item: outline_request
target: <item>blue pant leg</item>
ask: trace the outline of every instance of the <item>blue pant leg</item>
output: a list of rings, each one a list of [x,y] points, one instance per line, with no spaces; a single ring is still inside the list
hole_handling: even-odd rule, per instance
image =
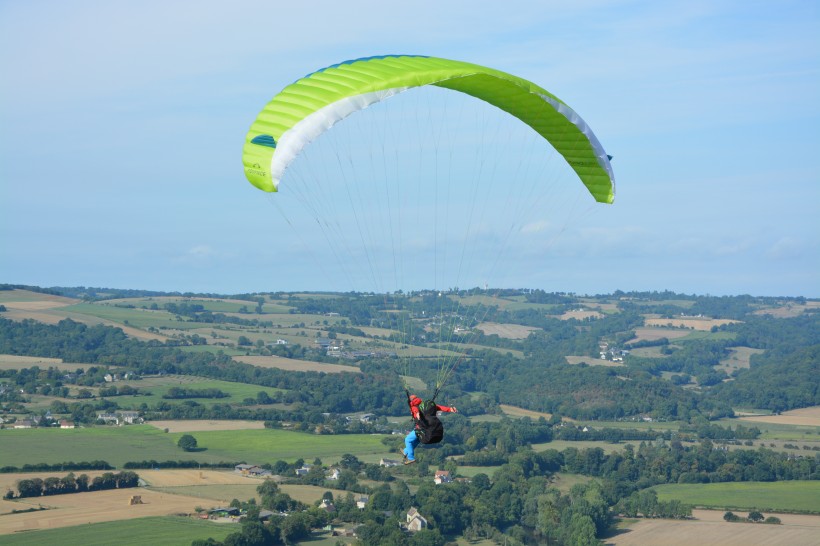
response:
[[[406,446],[404,452],[408,459],[409,460],[414,460],[414,451],[420,440],[417,435],[415,430],[413,430],[406,436],[405,441]]]

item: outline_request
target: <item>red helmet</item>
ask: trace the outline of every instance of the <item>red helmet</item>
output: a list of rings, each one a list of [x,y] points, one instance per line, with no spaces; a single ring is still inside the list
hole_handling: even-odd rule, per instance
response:
[[[412,406],[416,406],[420,405],[422,401],[418,396],[414,395],[410,395],[409,399],[410,401],[410,405]]]

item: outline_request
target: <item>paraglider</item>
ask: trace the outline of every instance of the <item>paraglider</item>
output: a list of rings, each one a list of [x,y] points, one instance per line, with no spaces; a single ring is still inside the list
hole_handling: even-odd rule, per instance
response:
[[[351,175],[346,169],[356,167],[358,161],[341,157],[360,141],[356,138],[338,139],[340,147],[325,163],[337,163],[339,175],[311,172],[309,176],[288,176],[310,147],[347,118],[358,118],[363,110],[418,88],[438,88],[446,95],[469,96],[497,108],[531,129],[542,147],[554,149],[575,179],[565,186],[581,187],[599,203],[613,203],[616,188],[609,156],[586,122],[570,107],[547,90],[524,78],[472,63],[418,55],[384,55],[346,61],[312,72],[284,88],[260,111],[246,135],[242,154],[245,176],[256,188],[272,194],[292,185],[316,228],[327,241],[327,249],[317,263],[320,268],[330,255],[339,263],[333,277],[347,277],[351,284],[372,277],[371,293],[392,293],[380,284],[385,277],[396,282],[393,294],[406,289],[401,283],[411,276],[416,282],[431,269],[434,281],[457,288],[467,272],[479,277],[477,263],[492,273],[504,265],[503,254],[510,246],[511,233],[534,234],[542,232],[544,223],[523,224],[525,216],[518,209],[534,209],[553,199],[553,188],[539,179],[524,191],[512,190],[514,184],[527,178],[525,169],[483,182],[491,169],[477,168],[475,175],[458,166],[459,183],[469,185],[470,205],[448,204],[446,199],[456,178],[440,167],[439,142],[454,142],[433,133],[420,131],[419,146],[431,145],[431,155],[424,149],[414,156],[399,144],[394,152],[385,151],[383,141],[399,131],[377,125],[368,166]],[[435,405],[435,397],[466,354],[444,348],[455,341],[457,335],[484,318],[478,312],[469,320],[461,316],[462,299],[449,299],[446,293],[436,289],[442,307],[436,312],[437,322],[421,329],[406,308],[394,307],[383,328],[401,333],[398,349],[422,338],[440,340],[439,368],[429,412],[420,411],[421,398],[415,406],[407,388],[411,356],[406,356],[401,374],[415,425],[407,440],[403,455],[412,463],[416,444],[438,437],[436,412],[456,409]],[[405,181],[405,162],[388,169],[381,161],[409,155],[409,164],[434,155],[432,168],[421,167]],[[477,164],[503,142],[478,134],[485,148],[476,147]],[[511,221],[500,236],[490,227],[502,211],[510,211]],[[431,257],[418,258],[409,254],[427,243],[440,246]],[[498,188],[506,188],[486,200],[487,213],[476,212],[476,198]],[[361,274],[344,271],[350,262],[367,265]],[[361,190],[367,177],[378,178],[381,185]],[[419,220],[420,212],[433,209],[437,216],[430,220]],[[494,254],[484,249],[497,238],[499,249]],[[347,192],[328,198],[330,190],[343,186]],[[427,179],[433,179],[431,191],[418,189]],[[447,278],[440,272],[449,267],[454,273]],[[545,200],[535,195],[539,190],[549,194]],[[350,228],[342,226],[346,216],[351,217]],[[439,121],[438,111],[425,117]],[[382,226],[368,223],[382,218]],[[469,243],[486,246],[467,249]],[[542,172],[540,163],[530,171]],[[324,168],[309,161],[309,168]],[[347,207],[361,207],[348,214]],[[382,235],[387,242],[373,242]],[[466,226],[454,225],[462,219]]]
[[[444,427],[438,417],[438,412],[458,413],[458,408],[437,404],[434,399],[424,400],[406,390],[408,403],[414,423],[414,427],[405,438],[405,447],[402,451],[405,466],[415,462],[415,448],[420,444],[435,444],[441,442],[444,436]]]

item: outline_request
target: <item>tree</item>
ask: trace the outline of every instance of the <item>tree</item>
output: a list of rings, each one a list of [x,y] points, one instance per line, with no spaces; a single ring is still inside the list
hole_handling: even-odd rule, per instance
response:
[[[728,511],[724,514],[723,519],[728,522],[734,522],[739,520],[740,518],[732,512]]]
[[[198,445],[196,440],[191,434],[186,434],[181,436],[179,440],[177,445],[186,452],[195,451]]]
[[[759,522],[763,520],[764,518],[763,514],[762,514],[758,511],[752,511],[748,514],[747,519],[750,521],[755,522]]]

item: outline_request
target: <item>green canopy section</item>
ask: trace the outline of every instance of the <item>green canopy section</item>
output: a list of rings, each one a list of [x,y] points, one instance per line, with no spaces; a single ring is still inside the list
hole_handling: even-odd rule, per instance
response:
[[[243,151],[243,162],[246,176],[253,185],[266,192],[274,192],[289,165],[304,147],[336,123],[354,113],[409,89],[426,85],[434,85],[468,94],[495,106],[521,120],[549,142],[564,158],[598,202],[613,203],[615,190],[614,179],[608,156],[590,128],[573,110],[559,99],[534,83],[501,71],[469,63],[432,57],[405,55],[389,55],[348,61],[311,73],[285,88],[269,102],[259,114],[247,134]]]

